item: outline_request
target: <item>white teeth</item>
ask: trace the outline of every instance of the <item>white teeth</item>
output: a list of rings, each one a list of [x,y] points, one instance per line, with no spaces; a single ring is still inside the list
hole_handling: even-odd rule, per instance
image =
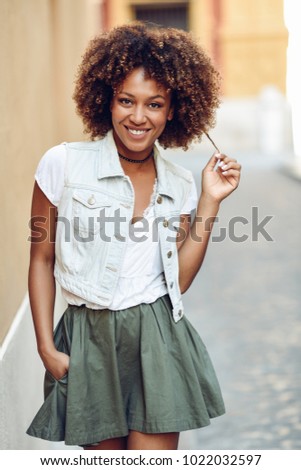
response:
[[[128,128],[128,131],[133,134],[136,135],[141,135],[147,132],[146,130],[140,130],[132,129]]]

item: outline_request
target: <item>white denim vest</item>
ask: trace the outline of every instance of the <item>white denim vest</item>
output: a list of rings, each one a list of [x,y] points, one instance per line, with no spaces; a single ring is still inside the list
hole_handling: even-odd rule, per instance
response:
[[[54,273],[58,282],[63,288],[88,301],[105,306],[109,306],[113,297],[125,251],[128,228],[133,215],[134,203],[134,191],[129,177],[125,175],[121,166],[111,130],[101,141],[67,143],[67,157],[64,189],[58,208],[58,217],[56,235],[56,256]],[[183,308],[178,281],[179,273],[176,239],[180,212],[191,190],[192,180],[191,172],[162,158],[155,146],[155,160],[158,182],[155,209],[157,234],[159,242],[167,288],[173,308],[173,317],[176,322],[183,317]]]

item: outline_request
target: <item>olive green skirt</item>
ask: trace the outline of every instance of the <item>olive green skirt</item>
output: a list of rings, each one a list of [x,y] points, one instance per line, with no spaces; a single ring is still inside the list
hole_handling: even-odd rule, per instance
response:
[[[45,401],[27,431],[29,435],[52,441],[64,441],[68,445],[87,445],[111,438],[125,436],[132,430],[148,433],[178,432],[210,425],[210,419],[222,415],[225,411],[220,389],[212,364],[202,340],[185,316],[176,324],[172,317],[170,300],[167,294],[151,304],[144,304],[118,311],[89,309],[85,307],[69,306],[58,323],[54,335],[57,349],[70,355],[70,364],[68,375],[57,381],[46,371],[44,386]]]

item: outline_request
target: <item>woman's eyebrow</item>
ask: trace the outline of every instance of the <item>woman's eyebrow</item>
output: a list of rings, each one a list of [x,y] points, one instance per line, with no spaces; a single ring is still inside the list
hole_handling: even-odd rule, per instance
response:
[[[151,101],[153,99],[159,98],[163,98],[161,99],[165,100],[165,97],[159,94],[151,97],[150,96]]]
[[[157,94],[159,95],[152,96],[147,99],[152,100],[157,98],[161,98],[161,99],[165,100],[165,97],[163,95]],[[124,94],[132,98],[135,98],[135,94],[134,96],[133,94],[123,91],[118,92],[121,94]]]

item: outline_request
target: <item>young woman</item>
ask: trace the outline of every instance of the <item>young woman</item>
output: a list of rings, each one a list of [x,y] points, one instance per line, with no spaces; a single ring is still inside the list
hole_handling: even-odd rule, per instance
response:
[[[37,169],[32,206],[32,241],[29,277],[29,292],[39,354],[45,366],[45,401],[27,431],[32,436],[92,449],[176,449],[180,431],[206,426],[212,418],[224,414],[224,404],[212,364],[202,340],[184,315],[181,296],[189,287],[203,262],[213,220],[218,212],[221,201],[238,186],[241,166],[233,159],[216,152],[203,169],[201,195],[198,201],[191,172],[162,158],[155,141],[166,147],[186,147],[213,126],[215,110],[218,104],[218,76],[208,58],[190,35],[180,30],[152,28],[136,21],[103,34],[91,41],[80,66],[74,98],[91,140],[59,145],[46,152]],[[53,315],[56,278],[69,305],[57,326],[53,337]],[[35,224],[35,216],[44,217],[49,235],[42,240]],[[196,207],[196,218],[191,225],[190,214]],[[58,216],[56,221],[51,212]]]

